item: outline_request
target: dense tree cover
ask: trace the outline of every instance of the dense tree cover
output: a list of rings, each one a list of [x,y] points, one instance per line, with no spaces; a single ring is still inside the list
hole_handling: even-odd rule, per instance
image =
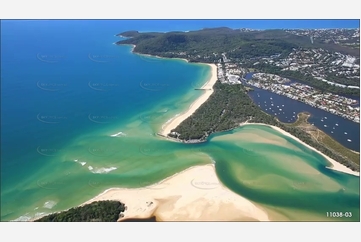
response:
[[[250,65],[246,66],[250,68],[255,68],[257,71],[262,72],[279,75],[287,78],[294,79],[298,81],[308,85],[326,92],[332,92],[330,93],[345,95],[360,96],[360,89],[345,88],[332,85],[317,79],[310,75],[306,75],[298,71],[292,71],[288,70],[282,71],[282,68],[272,65],[264,63],[261,63],[254,66]],[[341,84],[348,84],[342,82],[342,79],[337,81]]]
[[[125,205],[117,201],[98,201],[93,203],[78,207],[69,209],[69,210],[58,213],[51,214],[34,221],[37,222],[116,222],[119,218],[120,213],[125,211]]]
[[[360,87],[360,79],[352,78],[348,78],[344,75],[339,75],[337,76],[332,74],[328,74],[326,78],[325,78],[326,80],[350,86],[356,86]]]
[[[280,54],[282,56],[287,56],[291,53],[294,48],[297,48],[297,45],[283,41],[279,40],[256,40],[245,43],[236,50],[232,51],[227,54],[227,57],[239,59],[240,60],[245,59],[249,59],[257,57],[269,57],[272,55]]]
[[[210,133],[232,129],[241,123],[247,120],[252,116],[257,115],[257,112],[253,112],[257,107],[250,99],[246,98],[247,95],[245,90],[242,85],[229,85],[221,84],[218,80],[214,86],[214,92],[208,100],[193,114],[187,119],[182,122],[176,129],[172,130],[180,134],[179,139],[186,140],[204,140]]]
[[[345,55],[360,56],[359,49],[355,49],[354,47],[348,46],[344,46],[330,42],[325,42],[321,39],[317,38],[313,38],[313,42],[311,42],[309,36],[301,36],[288,33],[284,30],[280,29],[272,29],[274,30],[259,31],[255,31],[244,33],[244,35],[247,35],[249,39],[280,39],[286,42],[298,45],[300,47],[317,49],[320,48],[328,50],[334,52],[339,52],[345,54]]]
[[[359,171],[359,166],[350,160],[335,153],[323,145],[313,140],[311,136],[301,129],[284,125],[272,116],[262,111],[251,99],[246,93],[246,92],[242,84],[237,85],[221,84],[218,80],[214,87],[214,92],[204,104],[199,108],[189,117],[180,124],[176,129],[172,130],[180,134],[170,134],[169,136],[176,138],[184,142],[205,141],[210,134],[217,132],[229,130],[238,127],[240,123],[247,121],[251,123],[263,123],[276,126],[290,133],[296,137],[330,157],[345,165],[351,169]]]
[[[359,56],[359,52],[351,48],[320,42],[316,39],[311,43],[309,37],[303,36],[299,36],[287,32],[283,30],[271,30],[243,32],[238,29],[232,29],[225,27],[219,28],[208,28],[196,31],[182,32],[178,32],[156,33],[152,32],[146,33],[140,33],[136,31],[129,31],[118,34],[130,38],[116,42],[119,44],[136,44],[135,51],[139,53],[163,56],[164,57],[180,57],[176,52],[187,52],[187,54],[197,54],[192,58],[197,62],[197,55],[203,56],[208,55],[211,59],[214,52],[220,54],[226,52],[238,58],[250,56],[252,54],[259,56],[264,56],[277,53],[285,53],[292,48],[300,47],[309,48],[323,48],[327,50],[340,52],[346,54],[351,54],[355,56]],[[245,54],[241,51],[236,50],[245,50]],[[241,56],[237,57],[238,53]]]
[[[156,218],[157,217],[153,216],[149,218],[134,218],[122,220],[122,222],[157,222]]]
[[[345,54],[352,54],[359,57],[359,53],[353,53],[354,49],[315,40],[312,44],[308,36],[298,36],[287,32],[283,30],[270,30],[245,32],[224,27],[222,28],[212,28],[186,32],[179,32],[157,33],[153,32],[145,33],[140,33],[136,31],[129,31],[118,34],[129,38],[117,42],[117,44],[136,44],[134,52],[172,58],[185,58],[192,62],[201,62],[214,63],[219,61],[222,57],[222,53],[226,53],[227,58],[230,58],[236,61],[246,62],[252,58],[269,57],[273,55],[280,54],[280,58],[286,57],[294,48],[321,48],[332,51],[338,51]],[[248,67],[254,67],[261,71],[296,79],[301,82],[322,90],[338,94],[360,96],[359,89],[344,88],[329,84],[320,80],[316,79],[310,75],[305,75],[298,71],[282,71],[279,67],[267,64],[260,64],[253,66],[253,62],[248,62]],[[335,79],[331,77],[330,81],[335,81],[341,84],[354,85],[355,81],[342,78]]]

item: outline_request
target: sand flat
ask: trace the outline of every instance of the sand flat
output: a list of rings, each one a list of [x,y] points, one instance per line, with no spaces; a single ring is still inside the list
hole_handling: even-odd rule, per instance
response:
[[[233,140],[236,142],[256,143],[271,144],[282,146],[290,147],[291,144],[284,139],[277,137],[272,138],[274,135],[259,133],[251,133],[253,132],[246,130],[248,131],[243,131],[240,133],[229,134],[220,136],[214,138],[215,141],[229,141]]]
[[[217,80],[217,66],[214,64],[206,64],[208,65],[212,68],[211,72],[211,76],[209,80],[202,87],[203,90],[204,88],[204,93],[194,102],[192,103],[188,109],[183,113],[177,115],[171,119],[166,122],[162,127],[161,131],[159,133],[162,135],[166,136],[170,133],[172,129],[174,129],[183,121],[193,114],[211,95],[214,92],[213,87]]]
[[[241,124],[244,125],[261,125],[268,126],[276,130],[284,135],[289,137],[297,141],[305,146],[321,155],[326,159],[332,164],[332,167],[328,167],[326,168],[332,169],[338,171],[356,176],[358,176],[361,174],[358,172],[354,171],[340,163],[322,153],[316,149],[305,143],[296,137],[289,133],[285,131],[278,127],[266,124],[260,123],[253,123],[251,124]]]
[[[263,221],[269,221],[267,213],[257,205],[245,198],[231,191],[220,183],[215,173],[215,169],[214,165],[196,166],[174,175],[166,179],[159,183],[159,190],[154,186],[133,189],[119,188],[115,188],[109,189],[84,204],[102,200],[117,200],[126,204],[127,209],[124,213],[124,217],[119,220],[131,218],[146,218],[155,215],[160,221]]]

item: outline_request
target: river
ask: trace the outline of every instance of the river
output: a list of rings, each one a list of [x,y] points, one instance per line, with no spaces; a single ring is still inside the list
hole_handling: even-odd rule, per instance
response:
[[[309,112],[312,116],[307,120],[312,124],[313,124],[318,128],[326,133],[343,145],[348,148],[358,152],[360,151],[360,124],[343,118],[323,110],[311,106],[301,102],[269,91],[254,87],[254,91],[248,93],[249,95],[256,104],[259,105],[262,110],[278,118],[281,122],[291,123],[296,121],[298,112]],[[245,77],[248,81],[252,77],[252,73],[248,73]]]

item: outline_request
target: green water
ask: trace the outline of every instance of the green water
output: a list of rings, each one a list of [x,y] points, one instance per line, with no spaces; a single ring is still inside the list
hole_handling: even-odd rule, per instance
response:
[[[190,94],[175,102],[171,100],[147,112],[135,116],[126,123],[110,127],[105,127],[77,138],[53,157],[49,156],[49,164],[12,188],[2,191],[2,220],[12,220],[21,216],[33,217],[37,214],[64,210],[82,203],[111,187],[122,187],[135,188],[152,184],[191,166],[216,162],[216,171],[220,181],[230,189],[254,202],[270,214],[271,219],[278,220],[307,221],[359,221],[359,177],[338,172],[325,168],[329,163],[320,155],[297,142],[266,126],[254,125],[243,126],[232,131],[212,135],[206,144],[185,144],[168,141],[155,135],[164,122],[186,108],[199,96]],[[352,212],[352,218],[327,218],[326,212]],[[110,173],[91,173],[98,169],[115,167]],[[55,204],[50,208],[43,208],[44,204],[49,201]],[[116,137],[109,136],[120,131],[127,135]],[[78,162],[87,162],[83,166]],[[89,165],[94,169],[89,171]]]
[[[131,46],[119,46],[112,44],[120,39],[113,34],[128,30],[129,26],[116,22],[102,21],[97,24],[93,21],[31,21],[2,23],[1,80],[1,220],[27,220],[45,213],[51,213],[79,205],[111,187],[140,187],[154,183],[191,166],[216,162],[216,170],[221,182],[232,190],[249,199],[267,212],[275,220],[337,220],[326,217],[325,212],[353,211],[352,219],[343,218],[338,220],[359,220],[359,178],[326,169],[327,162],[321,157],[297,143],[266,127],[250,126],[212,136],[208,142],[201,144],[184,144],[171,142],[156,136],[164,123],[175,115],[187,109],[191,103],[199,97],[201,91],[195,91],[209,78],[210,72],[209,66],[181,61],[155,58],[131,54]],[[110,137],[117,132],[123,132],[126,136]]]

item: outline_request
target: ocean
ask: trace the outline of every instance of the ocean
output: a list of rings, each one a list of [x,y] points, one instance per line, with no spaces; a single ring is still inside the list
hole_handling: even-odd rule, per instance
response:
[[[191,166],[216,162],[217,174],[223,184],[241,195],[266,207],[280,211],[290,218],[297,220],[297,214],[305,214],[311,218],[323,219],[325,211],[318,209],[325,203],[329,204],[325,209],[337,211],[337,206],[347,204],[355,216],[341,220],[359,220],[359,178],[323,168],[327,162],[307,149],[295,149],[299,144],[289,141],[296,156],[321,174],[318,178],[290,172],[292,166],[280,157],[288,152],[287,147],[247,142],[241,138],[233,140],[248,129],[244,127],[230,132],[215,134],[205,144],[184,144],[167,141],[155,135],[166,121],[187,108],[200,95],[193,87],[200,87],[210,76],[210,67],[202,64],[191,64],[181,60],[162,59],[133,54],[130,46],[118,46],[113,43],[121,39],[115,35],[126,30],[155,31],[186,30],[200,28],[205,23],[195,21],[172,26],[154,23],[152,29],[149,21],[64,21],[1,21],[1,216],[2,221],[25,221],[40,215],[62,210],[81,204],[108,188],[115,187],[140,187],[152,184]],[[289,189],[289,182],[306,181],[313,183],[312,189],[301,192]],[[270,187],[252,190],[260,184],[250,183],[245,187],[245,175],[254,177],[259,183],[267,182],[275,191]],[[290,199],[295,202],[301,195],[313,202],[308,204],[284,202],[278,204],[275,199]],[[283,135],[258,127],[254,127],[253,133],[264,132],[273,137]],[[257,149],[264,150],[263,158],[255,159],[251,151]],[[265,165],[264,157],[269,157],[272,152],[274,164]],[[265,174],[271,171],[276,175],[270,178]],[[340,189],[341,193],[333,194],[335,189]],[[347,187],[346,193],[339,187]]]

